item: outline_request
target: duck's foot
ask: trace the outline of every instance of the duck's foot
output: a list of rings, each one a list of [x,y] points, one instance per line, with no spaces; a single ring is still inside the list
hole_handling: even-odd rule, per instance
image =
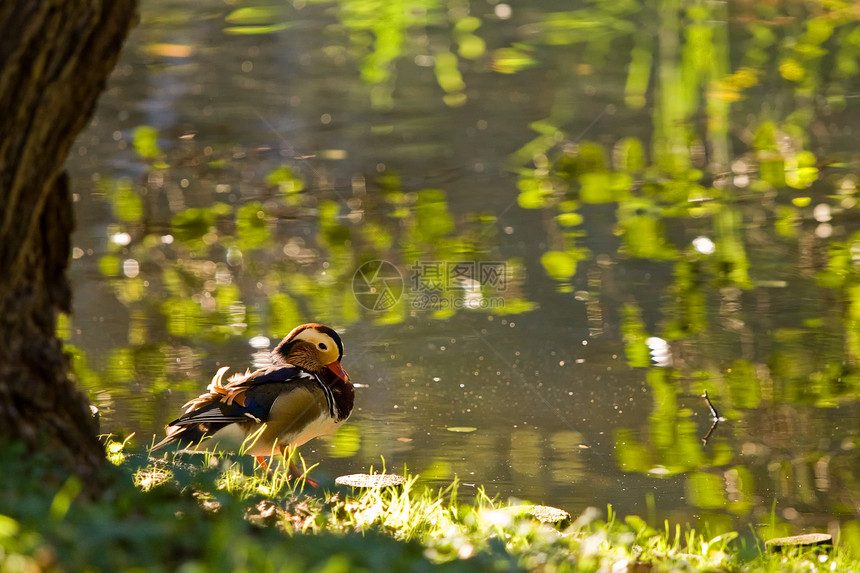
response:
[[[302,479],[308,486],[315,488],[319,487],[319,482],[301,473],[295,463],[291,459],[289,462],[289,468],[288,479]],[[265,456],[254,456],[257,463],[268,471],[268,473],[273,474],[273,472],[266,460]]]
[[[290,459],[290,477],[295,476],[300,476],[296,479],[303,479],[308,486],[315,488],[319,487],[319,482],[309,477],[305,472],[304,476],[299,470],[295,463]]]

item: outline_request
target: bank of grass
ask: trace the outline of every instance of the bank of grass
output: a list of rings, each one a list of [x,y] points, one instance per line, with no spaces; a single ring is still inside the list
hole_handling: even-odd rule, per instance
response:
[[[715,536],[669,524],[656,530],[634,515],[622,518],[609,510],[589,509],[574,519],[554,525],[543,524],[479,492],[465,498],[456,481],[440,491],[423,487],[418,476],[409,476],[404,486],[364,490],[337,488],[303,489],[300,482],[285,480],[282,472],[227,465],[216,458],[153,460],[144,454],[126,455],[114,445],[113,460],[119,463],[111,484],[94,500],[84,498],[81,482],[68,477],[44,459],[25,459],[20,451],[6,449],[0,457],[0,571],[266,571],[334,573],[344,571],[605,571],[611,573],[665,571],[860,571],[859,557],[838,545],[828,553],[808,551],[779,554],[766,554],[757,543],[733,533]]]

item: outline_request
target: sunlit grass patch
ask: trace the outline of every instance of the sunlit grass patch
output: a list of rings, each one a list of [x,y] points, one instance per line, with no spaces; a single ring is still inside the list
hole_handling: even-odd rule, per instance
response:
[[[263,496],[273,498],[279,498],[295,496],[303,493],[306,486],[305,479],[310,471],[318,464],[307,466],[303,458],[296,452],[292,452],[287,456],[274,456],[268,468],[257,465],[252,474],[246,474],[241,464],[237,463],[228,464],[227,468],[222,472],[217,482],[218,488],[226,490],[240,499],[247,499],[254,496]],[[289,461],[296,461],[301,473],[297,476],[289,476]]]
[[[133,481],[134,485],[143,491],[147,492],[158,486],[166,483],[172,480],[174,476],[173,472],[163,467],[158,467],[155,463],[137,470],[133,473]]]
[[[121,465],[125,460],[124,449],[135,433],[132,433],[121,442],[115,440],[111,434],[109,434],[102,436],[105,446],[105,451],[109,462],[116,466]]]
[[[334,506],[330,523],[333,527],[363,530],[374,527],[389,533],[399,539],[410,539],[446,535],[459,521],[457,494],[459,484],[456,479],[450,486],[436,492],[417,484],[419,477],[406,475],[406,482],[398,486],[362,489],[356,494],[348,494],[342,499],[338,498]]]

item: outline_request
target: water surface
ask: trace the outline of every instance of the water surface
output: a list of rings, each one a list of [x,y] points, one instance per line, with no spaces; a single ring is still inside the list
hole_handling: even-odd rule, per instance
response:
[[[345,366],[359,386],[354,417],[336,436],[308,443],[301,452],[321,476],[404,466],[441,485],[457,477],[497,495],[559,506],[573,512],[608,504],[660,524],[663,518],[724,529],[799,531],[843,527],[843,535],[858,536],[860,424],[857,150],[859,27],[851,10],[788,2],[777,7],[740,3],[612,2],[304,2],[246,5],[210,0],[194,4],[148,0],[89,130],[82,135],[68,163],[75,182],[78,228],[74,240],[75,314],[63,323],[76,373],[103,415],[103,429],[147,444],[223,364],[242,371],[299,322],[319,321],[340,330],[346,345]],[[715,429],[705,390],[722,420]]]

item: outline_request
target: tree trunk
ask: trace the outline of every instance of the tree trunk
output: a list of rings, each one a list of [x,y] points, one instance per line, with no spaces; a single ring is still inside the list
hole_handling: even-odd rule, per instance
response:
[[[104,464],[104,451],[98,440],[86,398],[74,387],[56,330],[57,313],[70,311],[71,292],[66,275],[73,224],[73,208],[64,163],[77,134],[86,126],[117,59],[124,40],[136,18],[136,0],[3,0],[0,4],[0,440],[22,440],[32,451],[39,450],[54,452],[70,470],[88,479]]]

